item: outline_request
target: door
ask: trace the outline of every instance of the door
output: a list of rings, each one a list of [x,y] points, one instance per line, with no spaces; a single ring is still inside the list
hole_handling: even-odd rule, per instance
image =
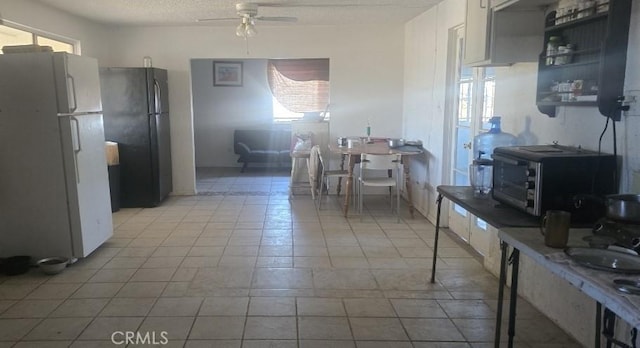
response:
[[[53,53],[54,72],[56,79],[56,87],[58,98],[58,112],[61,114],[97,112],[102,112],[100,87],[100,83],[97,60],[93,58],[74,55],[63,53]]]
[[[490,125],[488,121],[493,115],[493,106],[495,86],[495,73],[493,68],[471,68],[463,65],[464,29],[459,28],[453,34],[456,44],[450,53],[456,63],[455,76],[451,82],[454,98],[452,132],[450,139],[452,139],[451,154],[450,183],[457,186],[470,186],[469,175],[469,166],[472,161],[473,153],[472,148],[474,136],[489,129]],[[480,231],[486,231],[486,223],[472,216],[465,210],[455,204],[451,204],[449,214],[449,227],[462,238],[474,244],[472,240],[480,236]]]
[[[108,176],[104,141],[103,122],[101,114],[78,114],[59,117],[67,194],[71,227],[73,257],[85,257],[112,236],[113,231]]]

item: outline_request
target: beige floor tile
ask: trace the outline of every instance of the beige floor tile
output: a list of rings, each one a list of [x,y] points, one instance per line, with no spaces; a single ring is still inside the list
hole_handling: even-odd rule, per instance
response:
[[[336,348],[356,348],[354,341],[348,340],[302,340],[301,338],[299,348],[323,348],[327,347]]]
[[[357,341],[356,344],[358,348],[413,348],[412,343],[407,341],[405,342],[382,341]]]
[[[189,256],[184,258],[183,262],[181,263],[180,267],[187,268],[196,268],[213,267],[217,266],[221,257],[219,256]]]
[[[158,297],[162,294],[163,290],[167,283],[165,282],[129,282],[122,287],[116,296],[126,298],[153,298]]]
[[[118,331],[122,332],[129,331],[135,332],[139,327],[144,318],[140,317],[98,317],[93,320],[80,336],[79,339],[84,340],[110,340],[113,332]]]
[[[79,288],[71,297],[74,298],[110,298],[116,295],[116,294],[126,283],[86,283]]]
[[[155,299],[145,298],[115,298],[110,301],[100,313],[100,316],[107,317],[143,317],[148,314],[154,304]]]
[[[72,295],[82,284],[76,283],[46,283],[41,285],[37,288],[27,295],[26,299],[64,299]]]
[[[163,257],[151,257],[147,259],[142,266],[142,268],[150,268],[154,269],[161,268],[177,268],[182,262],[185,256],[165,256]]]
[[[186,256],[196,257],[200,256],[201,257],[206,257],[221,256],[224,251],[224,246],[193,246],[191,248]]]
[[[368,289],[377,289],[378,286],[372,274],[368,270],[350,269],[313,269],[313,280],[315,288],[322,289],[350,289],[357,290]]]
[[[402,318],[402,323],[406,330],[412,340],[425,341],[423,340],[434,341],[465,341],[465,338],[458,329],[451,320],[447,319],[408,319]]]
[[[293,260],[294,267],[299,268],[331,268],[332,266],[329,257],[325,256],[295,256]]]
[[[482,300],[462,300],[458,299],[456,300],[438,300],[439,304],[450,318],[454,319],[463,318],[461,319],[468,318],[480,319],[489,318],[495,318],[496,316],[495,312]]]
[[[89,280],[97,271],[96,269],[77,269],[72,267],[74,266],[70,266],[65,269],[65,271],[49,278],[47,281],[49,283],[83,283]]]
[[[317,298],[311,297],[307,298],[303,297],[299,297],[297,300],[297,312],[298,316],[331,316],[335,317],[340,316],[347,316],[341,299],[333,298]]]
[[[123,269],[131,268],[136,269],[140,267],[146,261],[146,257],[113,257],[102,269]]]
[[[372,272],[381,289],[392,290],[429,290],[439,286],[430,283],[427,275],[424,271],[411,269],[402,270],[373,269]]]
[[[218,265],[222,267],[254,267],[257,260],[257,256],[232,256],[224,255],[219,259]]]
[[[21,341],[11,347],[24,348],[65,348],[71,346],[73,342],[71,341]],[[10,347],[10,345],[3,345],[7,342],[0,342],[0,347]]]
[[[219,265],[219,267],[213,268],[200,268],[196,274],[192,282],[192,285],[210,288],[249,288],[254,270],[250,267],[231,267]]]
[[[346,309],[348,317],[395,317],[397,316],[388,299],[348,299],[343,299]]]
[[[95,317],[106,306],[109,301],[108,299],[69,299],[65,301],[50,314],[49,317]]]
[[[157,300],[148,316],[170,316],[174,317],[181,316],[196,316],[203,301],[203,298],[197,297],[190,298],[188,297],[182,297],[178,298],[161,298]]]
[[[62,300],[23,300],[16,303],[2,313],[1,318],[44,318],[63,302]]]
[[[447,318],[447,316],[440,306],[437,301],[433,300],[407,299],[390,299],[391,302],[399,317],[406,318]]]
[[[136,271],[136,269],[102,269],[97,271],[93,277],[89,279],[89,282],[101,283],[112,282],[127,282]]]
[[[132,282],[159,282],[166,281],[170,281],[177,268],[142,268],[137,270],[133,275],[129,281]]]
[[[0,341],[16,341],[20,339],[25,335],[38,324],[42,320],[38,319],[0,319]]]
[[[212,297],[204,299],[198,315],[203,316],[243,316],[247,315],[249,299],[249,297]]]
[[[251,284],[251,288],[268,289],[292,289],[313,288],[312,275],[311,269],[279,268],[260,268],[255,270],[254,278]]]
[[[298,321],[300,339],[310,339],[333,340],[353,339],[347,318],[343,317],[300,317]]]
[[[171,342],[187,338],[195,318],[186,316],[181,316],[179,317],[148,317],[144,319],[138,331],[142,333],[155,333],[157,338],[159,339],[162,332],[166,332],[165,337]]]
[[[247,317],[244,335],[244,339],[297,339],[296,317]]]
[[[189,339],[237,339],[241,339],[242,337],[245,323],[245,317],[222,316],[214,317],[205,316],[196,318],[189,335]]]
[[[364,257],[333,257],[332,255],[331,260],[332,266],[336,268],[369,268],[370,266],[366,258]]]
[[[298,345],[296,340],[243,340],[243,348],[297,348]]]
[[[242,340],[194,340],[190,339],[186,341],[184,348],[240,348],[242,344]]]
[[[329,245],[328,250],[331,257],[364,257],[364,254],[362,250],[359,246],[341,246]]]
[[[260,245],[258,256],[264,256],[262,257],[270,256],[289,257],[293,256],[293,247],[289,245]]]
[[[296,303],[295,298],[291,297],[252,297],[250,300],[248,314],[250,316],[296,316]]]
[[[472,346],[467,343],[457,342],[413,342],[414,348],[464,348],[481,347],[474,345]],[[486,348],[494,347],[493,343],[492,343],[488,345],[487,344]],[[506,346],[506,343],[503,343],[502,345]]]
[[[271,268],[276,267],[289,268],[293,267],[293,257],[267,256],[263,257],[259,256],[256,261],[256,267],[267,267]]]
[[[32,330],[25,338],[27,340],[42,340],[46,341],[57,340],[72,340],[79,336],[82,331],[92,320],[92,318],[52,318],[50,319],[45,319]]]
[[[401,324],[399,319],[393,318],[348,318],[353,331],[353,335],[356,340],[372,340],[395,341],[404,341],[409,340]]]

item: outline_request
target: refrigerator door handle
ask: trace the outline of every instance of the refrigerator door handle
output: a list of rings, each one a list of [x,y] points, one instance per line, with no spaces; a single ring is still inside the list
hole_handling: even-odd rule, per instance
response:
[[[77,118],[71,115],[70,120],[75,126],[75,136],[72,136],[72,142],[74,154],[74,164],[76,172],[76,179],[77,183],[80,183],[80,179],[78,161],[78,153],[82,151],[82,147],[80,137],[80,127],[79,122]]]
[[[162,105],[161,100],[162,102],[161,90],[160,86],[157,80],[158,79],[154,79],[154,94],[156,106],[156,110],[154,111],[157,113],[161,113],[162,111]]]
[[[72,108],[70,104],[70,112],[75,112],[77,108],[77,100],[76,91],[75,80],[73,76],[69,74],[67,74],[67,80],[69,81],[68,88],[70,88],[71,92],[71,96],[73,100],[73,106]]]

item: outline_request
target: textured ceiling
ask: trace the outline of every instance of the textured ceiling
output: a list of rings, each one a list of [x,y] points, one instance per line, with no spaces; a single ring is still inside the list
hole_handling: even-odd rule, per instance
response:
[[[217,21],[197,23],[196,19],[209,18],[227,18],[236,16],[235,5],[238,1],[232,0],[36,0],[42,3],[69,13],[106,24],[145,26],[170,25],[236,25],[236,21]],[[261,25],[272,23],[279,25],[328,25],[351,24],[368,24],[377,22],[394,23],[403,23],[423,12],[442,0],[277,0],[255,1],[260,5],[258,13],[261,16],[292,16],[298,18],[298,23],[262,22]]]

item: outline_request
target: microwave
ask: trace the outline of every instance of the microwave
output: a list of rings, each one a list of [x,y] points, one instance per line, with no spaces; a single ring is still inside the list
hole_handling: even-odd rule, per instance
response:
[[[590,200],[588,204],[576,205],[576,196],[601,196],[617,193],[617,158],[613,155],[600,153],[579,148],[559,145],[539,145],[535,146],[500,147],[493,150],[493,185],[492,196],[495,200],[534,216],[541,216],[548,210],[564,210],[572,213],[572,222],[592,222],[605,215],[604,206],[596,200]]]

